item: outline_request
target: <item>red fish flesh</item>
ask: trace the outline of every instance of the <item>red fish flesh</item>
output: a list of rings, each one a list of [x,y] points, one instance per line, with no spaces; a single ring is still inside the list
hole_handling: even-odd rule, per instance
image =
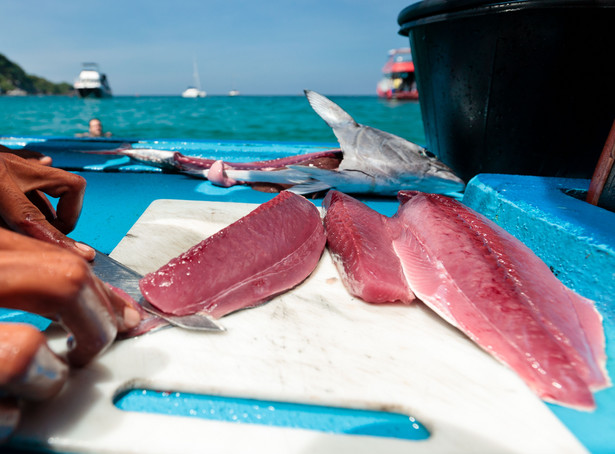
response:
[[[331,190],[322,202],[326,210],[324,221],[327,238],[327,245],[344,284],[349,293],[370,303],[390,303],[394,302],[409,303],[416,299],[405,280],[400,261],[393,248],[388,225],[388,218],[373,210],[357,200],[343,193]]]
[[[261,205],[249,214],[191,248],[156,271],[145,276],[140,282],[140,288],[145,298],[154,306],[163,312],[175,315],[184,315],[205,312],[217,318],[240,309],[257,305],[297,285],[310,275],[315,268],[325,247],[326,238],[318,209],[304,197],[284,191],[268,202]]]
[[[399,235],[393,238],[393,245],[401,261],[408,284],[417,297],[488,352],[509,366],[544,400],[581,409],[595,408],[592,392],[611,385],[606,370],[605,340],[600,315],[591,301],[582,297],[563,285],[534,253],[517,239],[483,216],[454,200],[440,195],[403,191],[399,196],[402,205],[393,220],[400,224]]]

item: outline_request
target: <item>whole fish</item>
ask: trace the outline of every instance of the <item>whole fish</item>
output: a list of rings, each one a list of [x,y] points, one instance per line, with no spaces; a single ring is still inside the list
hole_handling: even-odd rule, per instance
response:
[[[452,194],[459,193],[466,185],[453,171],[424,148],[390,133],[356,123],[352,117],[329,99],[313,91],[306,90],[305,93],[310,104],[332,129],[340,144],[341,150],[330,150],[267,161],[247,162],[242,163],[185,156],[178,152],[150,149],[125,149],[120,152],[136,160],[169,170],[177,171],[210,180],[215,185],[227,187],[237,184],[247,184],[256,189],[274,191],[288,189],[297,194],[312,194],[333,188],[346,193],[371,193],[383,195],[395,195],[399,190],[410,189],[433,193]]]
[[[308,182],[311,178],[302,171],[290,168],[294,166],[301,168],[305,166],[326,169],[336,169],[343,158],[342,150],[338,149],[320,151],[304,154],[263,161],[243,162],[230,162],[193,156],[187,156],[175,151],[161,150],[149,148],[122,148],[116,152],[128,156],[135,161],[166,170],[188,174],[192,176],[208,179],[214,185],[228,187],[239,184],[246,184],[258,190],[270,192],[278,192],[297,184]]]

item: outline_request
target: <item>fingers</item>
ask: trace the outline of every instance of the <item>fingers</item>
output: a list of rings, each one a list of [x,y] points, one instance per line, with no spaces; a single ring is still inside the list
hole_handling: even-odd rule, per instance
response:
[[[36,162],[42,165],[50,166],[52,163],[52,158],[43,154],[39,152],[25,149],[11,149],[4,147],[0,145],[0,152],[11,153],[24,159]]]
[[[137,326],[141,320],[141,315],[143,311],[135,300],[122,290],[114,287],[107,283],[100,282],[109,297],[110,302],[115,312],[118,323],[118,332],[126,332]]]
[[[8,177],[12,182],[12,187],[25,194],[35,190],[40,190],[53,197],[59,198],[57,212],[57,219],[53,220],[59,230],[68,234],[75,226],[81,211],[86,184],[85,178],[63,170],[36,164],[9,154],[0,154],[0,160],[3,164],[0,168],[0,177],[5,181]]]
[[[52,243],[71,250],[87,260],[93,260],[96,251],[65,236],[75,227],[81,211],[86,181],[81,177],[61,170],[28,163],[23,159],[2,153],[0,157],[0,192],[3,196],[0,200],[0,224],[18,232]],[[41,191],[59,199],[56,212]]]
[[[0,229],[0,252],[7,251],[40,252],[38,253],[51,252],[57,252],[58,248],[56,245],[23,235],[7,229]]]
[[[115,315],[107,304],[101,302],[96,293],[91,287],[85,287],[77,298],[77,304],[72,306],[69,311],[64,311],[58,319],[61,325],[71,332],[72,336],[69,340],[68,360],[72,364],[80,368],[90,362],[93,358],[107,349],[115,339],[118,331]]]
[[[57,249],[53,251],[36,252],[26,251],[4,251],[0,256],[0,305],[11,308],[38,314],[58,322],[72,335],[69,347],[68,359],[73,365],[82,366],[113,342],[117,332],[117,320],[108,298],[99,291],[87,262],[74,254]]]
[[[0,182],[0,189],[3,193],[3,197],[0,198],[0,209],[1,219],[0,226],[3,225],[10,229],[36,239],[59,246],[65,249],[69,249],[86,260],[90,261],[94,259],[95,255],[94,249],[82,243],[79,243],[65,235],[54,227],[30,201],[25,195],[6,187]]]
[[[74,339],[68,356],[70,363],[79,366],[87,364],[92,358],[106,349],[115,339],[118,332],[125,332],[137,326],[142,318],[139,313],[132,305],[133,301],[129,297],[125,299],[97,278],[90,274],[88,278],[90,284],[85,287],[79,296],[79,303],[76,309],[62,315],[60,321],[64,326],[69,327]],[[99,335],[93,336],[94,331]]]
[[[37,329],[30,325],[13,323],[0,323],[0,397],[0,440],[0,444],[7,440],[18,425],[20,417],[20,408],[18,398],[23,398],[29,400],[40,400],[49,398],[57,394],[63,387],[68,375],[68,369],[67,364],[51,351],[47,345],[44,337]]]
[[[27,324],[9,323],[0,323],[0,389],[11,396],[33,400],[41,400],[49,398],[57,394],[65,383],[68,373],[68,365],[50,350],[42,333],[32,326]]]
[[[51,221],[56,218],[56,213],[55,209],[46,196],[41,191],[35,190],[25,194],[31,203],[40,211],[44,218]]]
[[[0,232],[0,305],[38,314],[59,322],[71,335],[68,358],[71,363],[78,366],[84,365],[110,345],[115,339],[117,332],[129,330],[140,322],[140,314],[136,312],[131,303],[114,292],[92,274],[92,270],[86,261],[75,255],[39,241],[9,232]],[[38,250],[35,246],[44,246]]]

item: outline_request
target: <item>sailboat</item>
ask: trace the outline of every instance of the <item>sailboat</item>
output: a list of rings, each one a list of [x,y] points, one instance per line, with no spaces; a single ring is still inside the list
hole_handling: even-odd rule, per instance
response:
[[[193,64],[193,68],[194,86],[191,86],[182,92],[182,98],[195,98],[206,97],[206,92],[201,89],[200,80],[197,66],[196,59],[194,59]]]

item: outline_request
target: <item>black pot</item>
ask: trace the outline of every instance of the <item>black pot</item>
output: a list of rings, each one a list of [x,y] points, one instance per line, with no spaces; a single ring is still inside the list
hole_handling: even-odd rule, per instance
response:
[[[500,173],[591,178],[615,115],[615,1],[598,1],[526,0],[499,2],[479,0],[425,0],[406,7],[399,15],[400,34],[409,36],[414,59],[422,115],[429,149],[467,181],[477,173]]]

